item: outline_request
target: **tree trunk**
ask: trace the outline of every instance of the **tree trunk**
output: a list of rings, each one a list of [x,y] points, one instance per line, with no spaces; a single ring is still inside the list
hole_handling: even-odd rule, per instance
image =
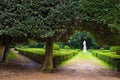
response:
[[[5,46],[2,58],[1,63],[6,63],[8,54],[9,52],[10,47],[7,45],[5,45]]]
[[[52,37],[48,38],[47,37],[46,42],[45,55],[45,59],[44,64],[42,70],[42,71],[47,72],[53,72],[53,56],[52,58],[53,50],[54,38]]]
[[[3,37],[3,41],[4,49],[2,58],[1,63],[6,63],[8,55],[10,49],[11,41],[12,38],[9,36],[3,34],[2,39]]]

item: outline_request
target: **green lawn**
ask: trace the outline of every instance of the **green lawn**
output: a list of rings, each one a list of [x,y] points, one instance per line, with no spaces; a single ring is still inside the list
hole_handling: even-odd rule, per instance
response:
[[[70,59],[65,61],[60,64],[60,66],[63,66],[70,63],[71,62],[82,61],[86,61],[92,63],[96,63],[100,65],[100,66],[104,66],[112,70],[115,68],[113,66],[98,58],[94,56],[89,52],[88,51],[85,55],[83,52],[78,52],[80,53]]]
[[[10,61],[10,60],[18,58],[15,54],[10,51],[8,55],[8,61]],[[0,52],[0,55],[2,55],[2,52]]]
[[[18,58],[19,57],[14,54],[15,53],[9,52],[8,59],[9,62],[10,60]]]

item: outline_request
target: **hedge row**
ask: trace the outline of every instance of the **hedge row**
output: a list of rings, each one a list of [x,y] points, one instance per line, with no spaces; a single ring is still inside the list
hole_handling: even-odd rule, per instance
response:
[[[45,58],[44,54],[40,54],[31,52],[25,51],[18,49],[15,50],[19,51],[19,53],[25,56],[30,58],[35,61],[41,64],[43,64],[44,60],[44,56]],[[66,60],[77,54],[77,51],[74,51],[69,54],[59,55],[57,55],[54,56],[53,54],[53,61],[54,67],[60,64],[61,62]]]
[[[92,54],[97,57],[112,65],[114,66],[115,70],[119,70],[120,72],[120,56],[118,55],[113,54],[112,57],[110,54],[112,54],[112,53],[106,54],[108,53],[102,53],[99,51],[92,51]]]

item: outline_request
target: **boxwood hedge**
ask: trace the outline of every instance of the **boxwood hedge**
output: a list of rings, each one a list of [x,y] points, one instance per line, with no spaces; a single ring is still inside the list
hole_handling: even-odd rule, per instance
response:
[[[120,55],[115,54],[115,52],[111,52],[107,50],[96,50],[98,51],[92,50],[94,51],[91,51],[93,55],[101,59],[110,64],[114,66],[115,70],[116,70],[120,71]]]
[[[44,56],[45,58],[44,53],[44,49],[40,48],[42,49],[38,48],[40,49],[34,48],[16,48],[17,51],[19,51],[19,53],[25,56],[30,58],[35,61],[41,64],[43,64],[44,60]],[[62,49],[59,51],[54,51],[53,55],[53,59],[54,67],[60,64],[61,62],[66,60],[77,54],[78,51],[76,50],[72,50]]]

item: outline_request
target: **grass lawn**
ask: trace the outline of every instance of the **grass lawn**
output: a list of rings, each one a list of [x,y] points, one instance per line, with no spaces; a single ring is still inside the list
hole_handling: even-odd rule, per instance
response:
[[[8,62],[13,59],[19,58],[15,55],[15,54],[10,51],[8,55]],[[2,52],[0,50],[0,54],[2,57]]]
[[[82,61],[86,61],[92,63],[97,63],[99,67],[100,66],[104,66],[112,70],[115,68],[113,66],[98,58],[94,56],[89,52],[88,51],[85,55],[81,50],[78,55],[77,53],[77,55],[72,57],[72,58],[61,63],[60,66],[64,66],[65,65],[70,63],[68,62],[74,62],[79,61],[77,62]]]

